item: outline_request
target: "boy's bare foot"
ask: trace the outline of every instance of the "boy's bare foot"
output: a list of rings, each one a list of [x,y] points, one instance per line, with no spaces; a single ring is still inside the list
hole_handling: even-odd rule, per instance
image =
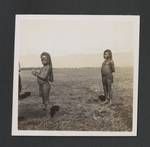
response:
[[[106,99],[103,104],[106,104],[110,102],[108,101],[110,100]]]
[[[43,108],[43,111],[46,111],[46,108]]]
[[[43,111],[46,111],[46,109],[44,105],[42,103],[41,108]]]
[[[49,105],[45,104],[43,106],[43,111],[48,111],[48,106]]]
[[[110,106],[112,103],[112,101],[109,97],[108,102]]]
[[[112,104],[112,100],[110,98],[109,102],[110,106]]]
[[[50,114],[49,110],[46,110],[46,117],[49,118],[50,118]]]

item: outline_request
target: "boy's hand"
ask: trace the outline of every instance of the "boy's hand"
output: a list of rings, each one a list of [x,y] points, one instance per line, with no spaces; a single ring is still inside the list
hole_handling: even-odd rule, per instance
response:
[[[35,71],[32,71],[32,75],[36,76],[35,75]]]
[[[39,75],[38,74],[38,72],[34,71],[32,71],[32,74],[35,76]]]
[[[49,83],[52,87],[54,85],[53,82],[54,81],[49,81]]]

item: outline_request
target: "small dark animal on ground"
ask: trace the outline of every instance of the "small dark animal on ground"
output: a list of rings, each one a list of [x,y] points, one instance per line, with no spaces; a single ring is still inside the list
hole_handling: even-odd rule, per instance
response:
[[[24,99],[30,96],[31,94],[31,92],[25,92],[21,94],[20,93],[19,98],[20,100]]]
[[[98,97],[101,101],[105,101],[106,99],[107,98],[103,95],[99,95]]]
[[[59,112],[60,107],[56,105],[52,106],[50,109],[50,114],[52,118],[58,110]]]
[[[23,116],[19,116],[18,119],[18,121],[22,121],[26,118]]]

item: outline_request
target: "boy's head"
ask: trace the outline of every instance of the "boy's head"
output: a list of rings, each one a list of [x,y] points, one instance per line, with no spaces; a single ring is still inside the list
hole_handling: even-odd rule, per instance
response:
[[[112,53],[110,49],[106,49],[104,52],[104,59],[112,59]]]
[[[45,52],[43,52],[40,57],[41,57],[41,61],[43,65],[51,64],[50,63],[50,59],[51,61],[49,53]]]

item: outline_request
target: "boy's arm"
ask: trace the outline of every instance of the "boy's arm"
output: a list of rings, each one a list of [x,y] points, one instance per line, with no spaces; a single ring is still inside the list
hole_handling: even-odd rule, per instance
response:
[[[40,74],[38,73],[36,74],[37,78],[38,78],[42,80],[46,80],[48,76],[50,68],[49,67],[49,66],[45,68],[44,69]]]
[[[111,66],[112,72],[115,72],[115,68],[114,63],[115,62],[111,61]]]
[[[50,60],[50,74],[49,81],[53,82],[54,80],[53,73],[52,62]]]
[[[33,70],[32,73],[35,77],[36,76],[39,74],[40,74],[40,72],[35,70]]]

